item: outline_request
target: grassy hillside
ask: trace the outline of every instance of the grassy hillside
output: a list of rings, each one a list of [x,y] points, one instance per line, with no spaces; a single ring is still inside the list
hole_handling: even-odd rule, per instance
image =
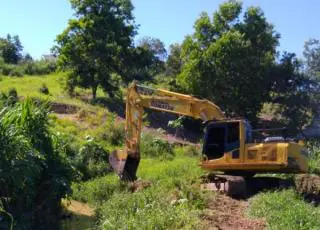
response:
[[[143,135],[141,146],[142,160],[138,172],[139,181],[132,184],[123,184],[113,173],[101,171],[105,165],[99,163],[105,163],[104,157],[112,150],[122,147],[124,134],[123,118],[119,117],[108,104],[102,105],[87,103],[90,96],[90,90],[76,89],[76,97],[70,97],[63,90],[63,83],[64,74],[58,73],[40,77],[26,76],[18,78],[12,77],[1,77],[0,84],[0,92],[7,92],[12,88],[16,89],[21,99],[28,97],[45,99],[58,104],[75,105],[77,110],[57,112],[50,115],[51,129],[55,132],[59,133],[70,146],[70,161],[75,161],[79,154],[99,153],[102,157],[95,161],[87,161],[89,179],[77,179],[72,183],[73,195],[69,198],[89,204],[95,211],[94,218],[84,217],[80,220],[85,223],[75,221],[73,224],[62,225],[67,229],[86,229],[88,225],[96,229],[204,229],[218,227],[223,229],[227,226],[232,227],[232,222],[217,226],[217,219],[231,211],[221,208],[217,213],[216,206],[225,205],[223,200],[216,204],[216,193],[200,191],[199,186],[199,178],[203,173],[197,164],[199,159],[195,156],[198,150],[188,147],[175,147],[162,140],[161,144],[158,143],[159,134],[154,130]],[[320,224],[316,216],[320,214],[320,207],[307,203],[293,189],[278,191],[264,191],[250,198],[250,202],[240,201],[248,204],[249,208],[246,212],[245,223],[250,226],[250,218],[264,218],[269,229],[316,229]],[[49,94],[45,95],[39,91],[44,83],[49,90]],[[314,156],[319,157],[318,147],[312,150]],[[104,97],[103,92],[99,90],[98,97]],[[240,212],[245,212],[242,202]],[[319,161],[312,161],[316,168]],[[239,201],[233,201],[237,206]],[[203,213],[210,213],[209,217]]]
[[[71,98],[63,89],[64,85],[65,73],[55,73],[47,75],[39,76],[34,76],[12,77],[4,76],[0,77],[0,91],[4,92],[8,92],[11,88],[15,88],[18,92],[19,96],[28,97],[35,97],[45,99],[56,102],[71,104],[73,104],[81,106],[85,106],[85,103],[79,98],[82,96],[90,96],[90,90],[87,90],[76,88],[75,92],[78,97]],[[48,96],[40,92],[40,88],[45,84],[49,90]],[[97,95],[102,96],[104,95],[102,91],[98,89]]]

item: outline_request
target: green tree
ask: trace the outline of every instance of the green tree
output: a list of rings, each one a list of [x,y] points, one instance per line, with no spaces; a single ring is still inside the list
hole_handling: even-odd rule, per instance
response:
[[[7,38],[0,38],[0,56],[4,59],[5,63],[13,64],[17,64],[22,58],[22,54],[21,53],[23,49],[23,47],[21,43],[18,35],[13,36],[13,37],[9,34],[5,37]]]
[[[213,14],[212,20],[207,13],[202,13],[199,19],[196,21],[194,26],[195,30],[194,34],[186,37],[182,45],[181,55],[183,64],[177,80],[179,85],[187,92],[206,97],[210,99],[221,106],[228,115],[236,115],[245,116],[252,120],[256,119],[256,115],[260,110],[264,101],[269,95],[269,77],[270,69],[273,65],[275,60],[276,48],[278,44],[279,35],[275,32],[272,25],[267,22],[263,12],[260,8],[250,7],[244,12],[242,21],[241,19],[242,3],[235,1],[229,1],[220,5],[219,10]]]
[[[164,61],[167,55],[167,52],[165,48],[164,43],[159,39],[150,37],[146,36],[148,37],[144,37],[138,41],[138,45],[136,46],[143,48],[143,49],[148,51],[152,54],[153,58],[159,61]]]
[[[101,86],[104,90],[112,96],[117,87],[112,77],[112,73],[117,73],[125,78],[124,73],[122,69],[124,61],[129,54],[129,48],[132,47],[132,39],[135,34],[134,18],[132,14],[133,6],[130,0],[70,0],[73,9],[74,9],[76,18],[69,20],[68,26],[61,34],[57,36],[57,46],[53,49],[59,54],[58,63],[62,69],[69,69],[71,72],[69,82],[73,86],[77,85],[86,88],[91,88],[93,99],[95,99],[98,86]]]
[[[306,65],[307,73],[314,78],[320,80],[320,41],[316,39],[309,39],[305,44],[303,54],[306,60]]]
[[[166,63],[166,74],[172,76],[178,76],[176,75],[180,74],[182,65],[181,52],[181,45],[177,43],[175,44],[170,45],[170,50]]]
[[[302,63],[297,59],[295,54],[285,52],[280,59],[271,69],[270,80],[272,83],[270,86],[270,97],[268,101],[274,104],[276,109],[276,113],[280,115],[278,120],[287,127],[289,132],[292,134],[301,131],[303,127],[311,121],[311,112],[312,104],[310,94],[316,84],[310,77],[303,72]]]
[[[141,81],[153,81],[155,76],[165,71],[165,59],[167,54],[163,42],[158,39],[149,37],[144,37],[138,41],[136,47],[130,48],[126,54],[126,58],[122,58],[122,66],[123,66],[121,75],[124,76],[123,79],[126,84],[133,79]]]

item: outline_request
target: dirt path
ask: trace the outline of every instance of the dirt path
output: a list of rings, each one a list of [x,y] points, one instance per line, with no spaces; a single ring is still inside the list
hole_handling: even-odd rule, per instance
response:
[[[93,228],[96,220],[95,221],[94,214],[94,210],[88,206],[89,205],[74,200],[68,201],[63,200],[65,201],[62,201],[63,206],[66,208],[65,212],[62,217],[62,219],[61,226],[63,230],[84,230],[88,229]]]
[[[265,220],[261,219],[250,219],[245,216],[245,212],[249,205],[248,201],[244,200],[237,200],[227,196],[220,194],[208,204],[208,208],[204,210],[203,219],[206,223],[205,225],[205,229],[218,230],[261,230],[265,228]]]

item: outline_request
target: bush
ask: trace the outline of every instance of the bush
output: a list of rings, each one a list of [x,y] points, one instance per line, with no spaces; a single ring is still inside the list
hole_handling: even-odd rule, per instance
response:
[[[15,229],[57,229],[59,225],[60,213],[60,199],[71,193],[70,184],[73,173],[71,166],[66,157],[65,146],[61,144],[61,140],[48,130],[48,109],[46,105],[34,104],[31,100],[27,99],[22,103],[8,108],[5,112],[0,115],[0,171],[5,173],[1,174],[0,187],[1,187],[0,200],[0,209],[4,210],[12,215],[15,223]],[[0,212],[0,218],[6,220],[7,216]]]
[[[87,142],[80,148],[76,161],[76,165],[81,174],[81,179],[86,180],[90,179],[97,176],[101,176],[107,173],[108,172],[112,171],[108,162],[109,153],[105,150],[99,145],[90,137],[87,137]]]
[[[36,61],[29,61],[23,64],[22,65],[24,69],[24,73],[30,75],[43,75],[51,73],[56,71],[57,67],[56,68],[56,63],[55,61],[43,60],[38,60]]]
[[[101,203],[109,199],[116,190],[117,192],[120,188],[120,183],[119,178],[115,175],[108,175],[108,176],[96,178],[85,182],[75,183],[72,186],[72,192],[73,190],[72,198],[76,200],[94,205],[101,205]]]
[[[8,76],[22,77],[24,74],[24,70],[21,66],[17,65],[9,64],[2,64],[1,66],[0,64],[0,69],[3,75]]]
[[[17,101],[18,103],[19,98],[18,100],[18,94],[16,89],[14,88],[10,88],[8,92],[7,101],[7,103],[5,104],[10,105],[14,105]]]
[[[116,122],[116,114],[112,113],[111,112],[107,119],[106,124],[105,132],[102,133],[101,138],[103,140],[107,141],[113,145],[121,145],[124,143],[125,133],[125,126],[124,122]]]
[[[0,73],[1,73],[6,76],[12,76],[21,77],[26,74],[31,75],[43,75],[51,73],[56,71],[57,67],[56,66],[56,62],[54,61],[45,60],[33,61],[32,60],[15,65],[14,64],[10,64],[2,63],[0,59]]]
[[[6,64],[2,64],[1,66],[2,74],[6,76],[9,76],[11,71],[14,69],[14,65]]]
[[[157,157],[163,160],[166,159],[172,159],[175,155],[173,148],[173,146],[166,141],[156,137],[150,133],[142,133],[141,137],[140,146],[140,150],[142,157]]]
[[[49,90],[46,84],[44,82],[40,88],[39,87],[39,92],[44,94],[47,95],[49,94]]]
[[[18,98],[18,94],[16,89],[14,88],[10,88],[8,92],[8,95],[9,97]]]
[[[309,171],[311,173],[320,174],[320,140],[315,139],[307,142],[307,147],[309,155],[308,161]]]
[[[187,156],[192,157],[199,156],[200,158],[201,153],[200,149],[196,146],[192,145],[189,145],[185,147],[184,150],[184,155]]]
[[[21,67],[17,66],[16,66],[10,71],[9,76],[16,77],[22,77],[24,75],[24,71]]]

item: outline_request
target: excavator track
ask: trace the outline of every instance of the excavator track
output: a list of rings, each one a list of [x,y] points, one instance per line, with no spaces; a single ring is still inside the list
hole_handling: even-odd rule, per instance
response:
[[[246,185],[245,178],[241,176],[224,175],[214,174],[210,174],[202,177],[201,189],[204,190],[218,191],[232,197],[237,197],[242,198],[246,196]]]

